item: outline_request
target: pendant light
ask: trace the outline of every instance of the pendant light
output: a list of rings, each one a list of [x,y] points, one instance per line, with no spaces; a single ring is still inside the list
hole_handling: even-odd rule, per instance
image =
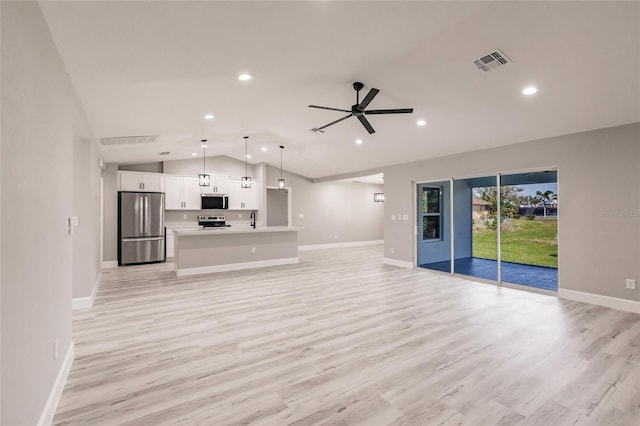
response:
[[[206,145],[207,139],[202,139],[204,140],[201,140],[203,151],[203,170],[201,174],[200,172],[198,176],[199,178],[199,186],[210,186],[210,175],[206,173],[206,158],[205,160],[206,154],[205,156],[206,150]]]
[[[282,164],[282,157],[284,146],[280,145],[279,147],[281,151],[281,156],[280,179],[278,179],[278,185],[277,185],[279,190],[284,190],[285,188],[285,180],[282,176],[283,171]]]
[[[248,167],[247,163],[248,153],[248,136],[244,136],[245,142],[245,175],[241,180],[241,187],[244,188],[251,188],[251,177],[248,176]]]

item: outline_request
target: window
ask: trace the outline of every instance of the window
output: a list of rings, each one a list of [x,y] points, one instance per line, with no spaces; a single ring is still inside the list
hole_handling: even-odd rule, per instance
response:
[[[422,197],[423,233],[423,240],[441,240],[441,189],[438,187],[424,187]]]

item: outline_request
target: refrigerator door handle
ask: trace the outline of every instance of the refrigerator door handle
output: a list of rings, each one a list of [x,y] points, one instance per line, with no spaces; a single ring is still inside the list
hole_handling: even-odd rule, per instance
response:
[[[138,232],[143,233],[144,233],[144,200],[143,198],[139,198],[138,202],[139,208],[138,207],[139,215],[139,221],[137,227],[138,225],[140,231],[136,230],[136,234],[138,234]]]
[[[125,242],[135,242],[154,241],[159,241],[163,239],[165,237],[147,237],[145,238],[123,238],[122,241]]]
[[[145,234],[149,235],[150,233],[150,219],[149,214],[150,216],[149,207],[149,197],[145,195]]]

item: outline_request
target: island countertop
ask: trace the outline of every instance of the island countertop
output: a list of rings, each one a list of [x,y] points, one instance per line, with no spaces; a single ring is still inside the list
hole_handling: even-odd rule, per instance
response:
[[[193,275],[298,263],[298,231],[303,228],[282,226],[260,227],[255,228],[240,226],[233,227],[198,229],[172,229],[175,236],[175,273],[179,276]]]
[[[303,229],[299,227],[275,226],[268,226],[266,227],[258,227],[254,228],[248,227],[221,227],[215,228],[215,227],[203,229],[202,228],[196,229],[191,228],[187,229],[173,229],[173,232],[176,237],[187,236],[219,235],[240,234],[274,233],[275,232],[290,232],[299,231]]]

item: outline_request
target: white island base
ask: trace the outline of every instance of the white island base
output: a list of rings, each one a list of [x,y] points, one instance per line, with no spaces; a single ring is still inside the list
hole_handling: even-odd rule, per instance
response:
[[[175,272],[177,276],[185,276],[272,266],[298,263],[298,232],[300,228],[290,227],[263,227],[259,228],[221,228],[189,230],[175,229]]]

